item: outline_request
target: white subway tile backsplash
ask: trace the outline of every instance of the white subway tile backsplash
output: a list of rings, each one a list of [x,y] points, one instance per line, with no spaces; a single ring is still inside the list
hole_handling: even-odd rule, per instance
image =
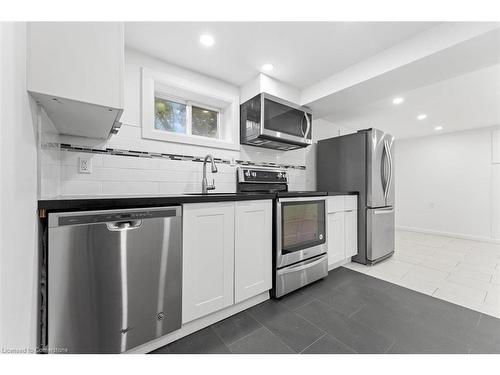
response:
[[[55,197],[60,195],[60,182],[58,178],[57,179],[49,178],[51,179],[41,178],[40,181],[40,190],[42,193],[42,198],[51,197]]]
[[[159,192],[162,194],[172,194],[195,193],[201,193],[201,180],[196,182],[161,182],[159,185]],[[219,182],[215,181],[216,189],[213,193],[233,193],[237,190],[235,184],[229,183],[218,183]]]
[[[78,161],[80,157],[91,158],[93,168],[102,166],[102,155],[98,154],[92,154],[80,152],[76,152],[58,151],[60,155],[59,160],[60,158],[60,165],[71,166],[75,166],[75,169],[78,165]]]
[[[201,189],[203,162],[151,157],[140,157],[82,152],[52,149],[42,149],[41,198],[70,195],[107,195],[168,194],[199,193]],[[236,191],[236,166],[223,163],[217,163],[218,172],[213,175],[207,167],[207,177],[210,181],[215,180],[216,192],[226,192],[230,193]],[[311,190],[315,188],[308,178],[311,171],[289,168],[289,190]],[[81,156],[92,158],[93,172],[89,174],[78,174],[78,161]],[[271,150],[265,150],[262,159],[249,158],[250,154],[256,150],[251,150],[246,156],[252,161],[257,163],[262,162],[281,162],[278,157],[270,161]],[[300,160],[295,160],[292,156],[287,163],[303,165]]]
[[[101,195],[101,183],[94,181],[71,181],[61,180],[60,184],[60,188],[59,195]]]
[[[121,156],[113,155],[103,155],[103,167],[109,168],[138,169],[159,169],[159,159],[152,158],[132,157]]]
[[[102,195],[131,195],[146,194],[146,195],[159,193],[159,182],[132,182],[130,181],[125,183],[123,182],[112,182],[106,181],[102,183]]]
[[[45,166],[46,165],[53,165],[57,166],[60,165],[61,160],[60,159],[60,151],[57,149],[41,149],[40,151],[41,165]]]

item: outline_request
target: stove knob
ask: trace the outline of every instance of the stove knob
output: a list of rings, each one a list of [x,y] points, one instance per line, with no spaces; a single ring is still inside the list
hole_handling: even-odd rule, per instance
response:
[[[254,171],[250,174],[252,174],[252,177],[256,177],[256,175],[257,175],[255,171]]]
[[[278,173],[277,176],[278,179],[281,179],[282,177],[282,173]]]
[[[247,169],[244,173],[246,177],[250,177],[250,171],[248,170]]]

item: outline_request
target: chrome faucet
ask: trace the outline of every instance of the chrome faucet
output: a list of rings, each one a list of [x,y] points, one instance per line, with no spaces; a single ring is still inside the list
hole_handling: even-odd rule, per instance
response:
[[[215,190],[215,180],[213,179],[212,185],[208,185],[208,183],[206,173],[206,165],[208,160],[210,159],[211,165],[211,172],[213,173],[217,173],[217,168],[214,161],[213,156],[209,154],[205,156],[203,163],[203,169],[202,190],[202,194],[207,194],[209,189],[210,190]]]

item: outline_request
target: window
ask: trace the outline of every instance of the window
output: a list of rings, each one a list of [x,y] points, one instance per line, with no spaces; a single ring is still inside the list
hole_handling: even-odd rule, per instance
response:
[[[227,149],[232,150],[239,150],[239,91],[237,87],[198,75],[189,74],[181,75],[168,72],[156,72],[142,67],[142,124],[142,138],[171,142],[183,143],[201,146]]]
[[[155,130],[181,134],[219,139],[219,126],[220,110],[199,104],[196,105],[184,100],[175,98],[170,99],[155,93],[154,114],[154,126]]]
[[[186,104],[176,102],[156,97],[155,98],[155,123],[154,125],[156,130],[185,134],[186,130],[187,117]]]
[[[214,110],[207,109],[205,108],[192,106],[192,119],[191,123],[192,127],[192,134],[195,135],[208,137],[213,138],[218,138],[218,126],[219,112]]]

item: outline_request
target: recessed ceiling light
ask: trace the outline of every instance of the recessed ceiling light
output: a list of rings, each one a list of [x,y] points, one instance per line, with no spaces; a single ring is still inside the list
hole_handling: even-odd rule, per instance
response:
[[[393,99],[392,103],[396,105],[400,104],[404,102],[404,98],[400,97],[397,97]]]
[[[439,131],[443,129],[443,126],[436,126],[434,129],[434,130]]]
[[[425,120],[427,117],[427,115],[425,114],[419,114],[417,117],[418,120]]]
[[[212,46],[214,43],[215,42],[213,37],[212,36],[207,34],[204,34],[200,36],[200,43],[205,46],[208,47]]]
[[[268,63],[262,65],[262,70],[266,71],[270,71],[274,69],[274,66],[272,64]]]

